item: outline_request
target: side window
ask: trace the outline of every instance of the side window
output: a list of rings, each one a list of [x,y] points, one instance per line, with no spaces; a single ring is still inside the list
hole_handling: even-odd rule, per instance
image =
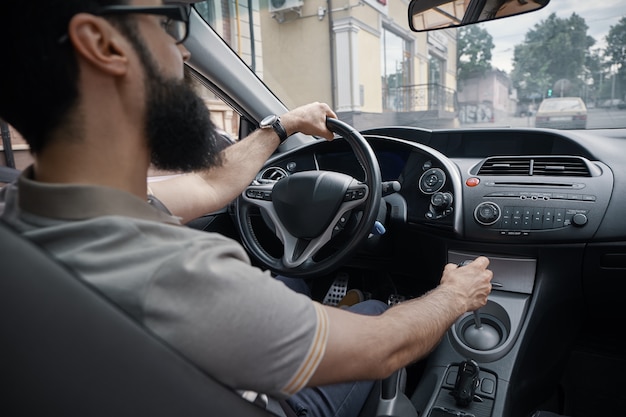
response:
[[[207,111],[209,111],[211,119],[220,134],[218,138],[220,142],[219,147],[224,148],[238,141],[239,139],[239,133],[240,114],[220,98],[211,90],[206,86],[186,67],[185,70],[185,79],[202,99],[207,107]],[[150,168],[148,175],[151,180],[163,179],[171,175],[176,175],[178,174]]]
[[[0,177],[0,185],[4,184],[9,177],[13,175],[13,170],[22,170],[32,163],[33,159],[30,153],[30,148],[22,136],[10,125],[0,118],[0,133],[1,137],[0,148],[0,173],[5,174]]]
[[[206,87],[188,72],[186,72],[186,78],[205,103],[210,114],[213,122],[220,133],[223,147],[230,145],[238,140],[240,115],[208,88]],[[14,175],[14,170],[22,170],[33,162],[29,146],[19,132],[6,122],[0,119],[0,186]],[[149,176],[167,175],[168,173],[151,169]]]
[[[204,101],[211,116],[211,119],[217,128],[223,133],[227,135],[234,141],[238,141],[239,121],[240,115],[216,95],[215,93],[205,86],[186,69],[186,79],[193,87],[196,92]]]

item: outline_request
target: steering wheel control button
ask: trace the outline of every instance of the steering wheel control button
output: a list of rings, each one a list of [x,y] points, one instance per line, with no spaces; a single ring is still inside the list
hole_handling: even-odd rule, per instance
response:
[[[352,210],[349,210],[341,216],[340,217],[333,227],[332,233],[332,237],[343,231],[349,220],[352,212]]]
[[[357,200],[362,199],[366,196],[366,189],[364,188],[358,188],[356,189],[352,188],[354,189],[348,189],[345,194],[344,198],[344,202]]]
[[[424,172],[420,178],[419,183],[419,189],[425,194],[432,194],[440,190],[444,185],[446,180],[446,176],[443,170],[439,168],[431,168]]]
[[[270,201],[272,200],[271,191],[264,190],[248,189],[246,191],[246,195],[248,198],[260,200]]]
[[[487,226],[495,224],[501,217],[501,212],[500,208],[496,203],[490,202],[484,202],[479,204],[476,208],[474,212],[474,216],[476,221],[481,224]]]

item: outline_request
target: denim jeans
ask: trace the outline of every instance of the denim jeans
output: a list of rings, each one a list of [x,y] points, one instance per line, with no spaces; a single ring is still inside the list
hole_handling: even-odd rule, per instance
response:
[[[357,417],[366,401],[375,381],[358,381],[318,387],[305,388],[289,398],[287,402],[299,417]],[[369,315],[380,315],[388,308],[387,304],[377,300],[368,300],[346,308],[355,313]],[[293,290],[310,296],[308,287],[303,280],[280,276],[276,277]]]

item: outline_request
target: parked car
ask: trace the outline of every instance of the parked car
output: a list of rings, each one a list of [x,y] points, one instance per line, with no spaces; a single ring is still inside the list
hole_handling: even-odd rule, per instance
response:
[[[542,101],[535,116],[535,127],[545,128],[568,129],[585,129],[587,124],[587,109],[583,100],[579,97],[560,97],[556,98],[547,98]]]
[[[491,1],[478,2],[485,8],[459,9],[464,2],[411,1],[407,23],[407,1],[360,0],[343,2],[320,0],[248,1],[191,1],[188,72],[203,90],[217,126],[233,137],[242,138],[257,128],[263,118],[315,100],[328,102],[337,112],[341,122],[328,124],[338,135],[332,142],[296,133],[281,145],[242,194],[223,211],[202,216],[187,225],[201,230],[225,234],[243,242],[255,266],[304,279],[320,303],[337,281],[391,304],[418,297],[436,286],[446,262],[458,263],[484,255],[490,257],[494,288],[485,307],[474,314],[465,314],[455,323],[427,359],[406,367],[406,380],[380,381],[363,416],[413,416],[528,417],[537,409],[574,417],[622,416],[625,397],[621,376],[626,374],[626,350],[623,343],[626,284],[626,114],[598,115],[594,123],[601,130],[584,130],[591,118],[580,96],[544,99],[536,115],[536,127],[553,127],[553,131],[527,126],[527,118],[517,118],[513,127],[459,127],[456,97],[457,68],[470,60],[456,54],[458,25],[497,16]],[[201,415],[268,416],[272,414],[240,398],[151,335],[58,264],[10,230],[0,227],[0,327],[3,331],[3,406],[23,415]],[[479,46],[489,33],[496,45],[491,63],[509,63],[508,74],[526,77],[523,83],[510,81],[510,88],[545,89],[581,60],[572,80],[591,75],[584,63],[590,49],[588,36],[572,37],[577,55],[557,56],[566,43],[560,39],[576,27],[602,44],[609,29],[626,27],[623,0],[596,2],[553,0],[531,12],[468,26],[485,30],[479,38],[465,38]],[[342,208],[296,264],[292,262],[294,239],[270,200],[253,197],[268,194],[285,178],[301,172],[335,171],[353,177],[371,192],[363,205]],[[511,39],[523,46],[526,34],[532,33],[532,52],[542,55],[536,72],[515,72],[531,59],[513,60]],[[475,108],[498,106],[498,98],[510,99],[508,88],[478,90]],[[469,370],[468,402],[460,405],[452,395],[463,372]],[[610,85],[607,73],[600,83],[582,79],[577,88],[588,93]],[[426,24],[432,16],[436,26],[447,29],[431,30]],[[423,32],[411,32],[419,19]]]

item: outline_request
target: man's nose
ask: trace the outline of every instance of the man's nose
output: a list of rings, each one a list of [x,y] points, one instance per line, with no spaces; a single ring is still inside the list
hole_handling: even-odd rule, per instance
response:
[[[180,44],[178,44],[184,62],[188,61],[190,59],[191,55],[191,54],[182,43]]]

